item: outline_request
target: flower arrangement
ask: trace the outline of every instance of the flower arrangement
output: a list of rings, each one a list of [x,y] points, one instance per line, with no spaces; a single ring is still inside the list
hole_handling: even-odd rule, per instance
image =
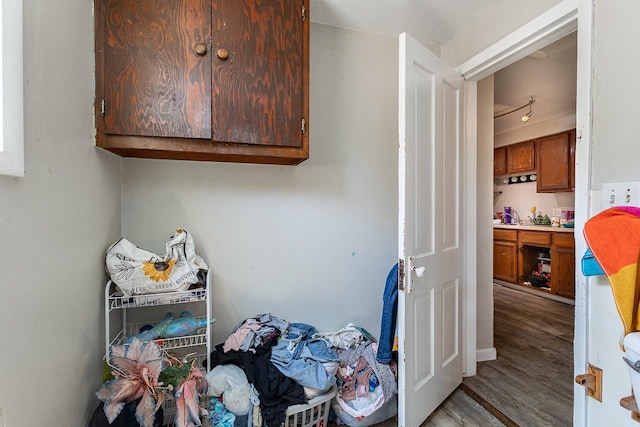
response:
[[[208,386],[206,379],[194,361],[181,360],[166,353],[153,341],[143,341],[135,337],[128,345],[112,345],[108,379],[97,390],[96,395],[104,404],[104,412],[110,424],[115,420],[127,403],[138,401],[135,413],[137,422],[143,427],[153,427],[156,412],[165,399],[172,399],[176,401],[175,427],[201,426],[200,415],[207,415],[207,411],[199,406],[200,394],[205,392]]]

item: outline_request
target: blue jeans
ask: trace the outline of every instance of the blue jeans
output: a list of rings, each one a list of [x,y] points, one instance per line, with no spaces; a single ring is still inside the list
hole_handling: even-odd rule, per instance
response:
[[[386,281],[383,297],[383,307],[381,323],[381,329],[376,360],[381,363],[391,363],[393,346],[395,335],[397,315],[398,283],[398,264],[396,263],[389,272]]]
[[[297,348],[304,345],[305,341],[289,340],[285,338],[281,338],[271,349],[271,356],[270,361],[281,373],[297,382],[303,386],[310,387],[321,390],[327,390],[335,381],[335,376],[329,374],[322,363],[315,360],[294,357]]]

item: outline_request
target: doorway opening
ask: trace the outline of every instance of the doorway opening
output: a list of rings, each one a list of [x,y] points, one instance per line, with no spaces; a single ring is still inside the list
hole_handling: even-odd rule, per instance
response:
[[[591,68],[592,10],[587,2],[562,2],[461,65],[457,68],[469,83],[470,94],[467,105],[470,116],[466,119],[472,130],[472,144],[476,144],[474,154],[476,161],[465,164],[473,169],[465,180],[466,185],[481,189],[481,180],[489,180],[489,189],[485,194],[479,190],[478,195],[488,194],[493,184],[492,157],[493,139],[490,146],[482,145],[477,114],[479,110],[477,103],[478,82],[534,52],[545,47],[577,30],[576,137],[578,142],[576,150],[575,193],[576,226],[578,231],[586,219],[590,203],[588,178],[590,167],[591,124],[590,117],[592,72]],[[465,357],[465,368],[468,375],[474,375],[477,360],[491,360],[491,354],[495,355],[495,349],[480,340],[488,331],[476,325],[483,325],[482,315],[492,314],[493,290],[492,273],[484,274],[482,263],[478,262],[477,266],[471,266],[478,280],[473,290],[478,311],[474,311],[475,307],[467,307],[465,311],[472,314],[465,325],[468,331],[478,332],[473,335],[465,334],[465,344],[476,349],[475,355]],[[575,274],[576,303],[574,314],[574,374],[586,366],[588,322],[585,302],[588,296],[585,278],[580,274]],[[487,210],[483,208],[481,197],[470,202],[477,211],[476,222],[471,222],[467,233],[477,238],[476,247],[478,258],[485,251],[491,250],[492,227],[489,221],[494,204],[491,197]],[[587,406],[574,387],[574,401],[573,405],[574,425],[586,425]],[[586,249],[586,243],[580,233],[575,233],[575,254],[582,254]],[[486,323],[492,324],[489,333],[493,333],[492,319]]]

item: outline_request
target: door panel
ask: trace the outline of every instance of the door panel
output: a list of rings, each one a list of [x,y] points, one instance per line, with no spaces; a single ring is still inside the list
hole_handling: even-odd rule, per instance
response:
[[[454,71],[444,66],[439,58],[406,34],[400,35],[399,165],[399,257],[406,267],[403,293],[399,293],[398,319],[400,347],[399,368],[399,425],[417,427],[460,384],[462,377],[460,350],[460,291],[462,272],[462,254],[460,240],[460,212],[461,97],[462,79]]]
[[[211,57],[209,53],[199,54],[196,50],[198,46],[208,50],[211,36],[211,3],[203,0],[193,0],[189,2],[173,0],[159,0],[152,2],[140,2],[136,0],[106,0],[103,21],[106,34],[104,45],[104,89],[105,111],[104,116],[105,132],[109,134],[172,137],[182,137],[211,139]]]

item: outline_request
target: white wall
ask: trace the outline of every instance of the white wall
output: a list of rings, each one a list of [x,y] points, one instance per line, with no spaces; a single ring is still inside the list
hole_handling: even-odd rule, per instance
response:
[[[494,91],[494,79],[492,75],[478,82],[478,127],[477,131],[478,145],[477,192],[478,192],[477,203],[478,223],[477,252],[480,259],[477,265],[477,347],[480,355],[494,354],[493,329],[494,321],[493,310],[493,263],[488,261],[492,260],[493,248],[493,234],[490,226],[493,213],[493,201],[490,196],[493,188],[493,136],[494,132],[493,119]]]
[[[563,0],[540,0],[533,2],[526,2],[515,0],[505,0],[496,3],[492,8],[487,9],[482,17],[475,22],[460,29],[457,33],[441,50],[441,56],[447,64],[456,67],[501,39],[524,25],[534,18],[561,2]]]
[[[640,123],[637,119],[640,89],[635,82],[640,59],[628,53],[640,50],[640,34],[632,28],[640,11],[640,3],[632,0],[614,2],[595,2],[594,53],[593,111],[592,160],[591,187],[593,199],[592,215],[600,210],[600,192],[603,183],[625,181],[640,181],[640,169],[637,164],[640,157],[640,145],[637,141],[640,134]],[[630,412],[619,406],[619,399],[632,394],[627,366],[622,360],[623,353],[617,345],[622,332],[622,324],[616,310],[608,281],[602,277],[590,279],[587,285],[591,303],[588,309],[589,317],[589,337],[588,362],[603,369],[603,403],[587,399],[591,425],[633,426],[638,424],[630,418]]]
[[[209,263],[213,276],[214,342],[221,343],[232,331],[233,326],[247,317],[266,312],[293,322],[307,322],[324,331],[336,331],[351,321],[379,336],[383,291],[387,273],[397,260],[397,75],[398,51],[396,39],[311,24],[310,101],[310,159],[295,167],[130,159],[123,161],[123,235],[140,246],[156,252],[164,252],[164,243],[175,228],[184,227],[194,235],[197,251]]]
[[[92,3],[64,0],[57,2],[24,2],[24,22],[25,178],[0,177],[0,269],[2,273],[0,307],[0,404],[4,409],[0,426],[82,426],[87,424],[89,412],[98,405],[94,393],[100,383],[103,354],[102,309],[104,278],[104,252],[107,245],[120,235],[120,160],[93,147],[93,30]]]
[[[551,217],[553,208],[559,207],[574,208],[575,204],[575,197],[574,192],[537,193],[537,187],[535,182],[529,182],[513,184],[504,183],[504,178],[499,178],[494,181],[494,212],[502,212],[505,206],[510,206],[517,211],[523,220],[532,215],[530,211],[533,206],[537,207],[537,212]],[[575,113],[564,117],[560,117],[520,128],[516,130],[496,135],[495,140],[495,146],[498,147],[528,140],[535,138],[568,130],[575,128]]]

